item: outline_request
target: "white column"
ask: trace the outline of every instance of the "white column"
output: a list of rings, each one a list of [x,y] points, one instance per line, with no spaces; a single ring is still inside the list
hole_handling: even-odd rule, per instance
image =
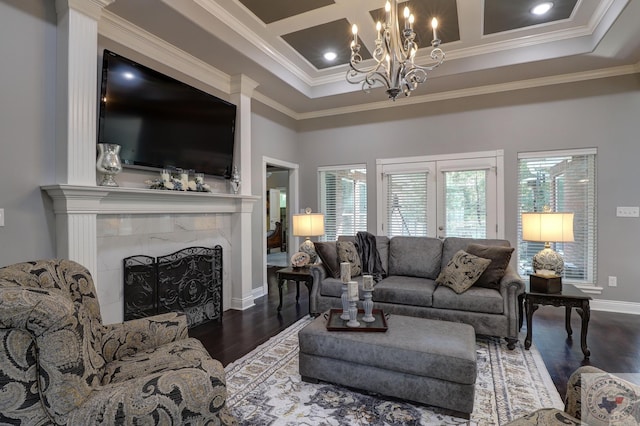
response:
[[[114,0],[56,0],[57,22],[57,31],[56,154],[56,183],[62,184],[96,186],[96,142],[97,84],[98,71],[97,64],[97,50],[98,22],[103,8]],[[76,214],[69,213],[56,215],[56,224],[57,256],[77,261],[88,268],[95,281],[97,272],[96,214],[92,213]]]
[[[240,212],[233,215],[232,222],[232,274],[233,278],[231,308],[243,310],[253,306],[252,283],[252,237],[251,214],[254,203],[246,200],[238,200]],[[251,96],[258,83],[242,75],[231,77],[231,102],[237,106],[236,123],[236,138],[234,152],[234,163],[239,169],[241,181],[240,194],[245,195],[251,195]]]

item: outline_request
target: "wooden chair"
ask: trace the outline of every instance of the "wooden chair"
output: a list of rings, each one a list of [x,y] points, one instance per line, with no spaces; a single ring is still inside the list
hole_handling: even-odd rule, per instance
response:
[[[282,250],[283,241],[283,237],[282,226],[280,222],[276,222],[276,228],[268,231],[266,236],[267,240],[267,252],[269,253],[271,248],[278,248]]]

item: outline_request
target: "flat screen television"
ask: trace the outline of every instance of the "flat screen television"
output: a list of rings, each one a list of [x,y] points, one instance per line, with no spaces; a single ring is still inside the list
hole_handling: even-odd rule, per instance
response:
[[[113,143],[121,145],[120,156],[124,167],[161,169],[170,168],[192,169],[200,173],[229,178],[232,169],[236,112],[236,106],[230,103],[105,49],[103,56],[102,77],[98,129],[98,143]]]

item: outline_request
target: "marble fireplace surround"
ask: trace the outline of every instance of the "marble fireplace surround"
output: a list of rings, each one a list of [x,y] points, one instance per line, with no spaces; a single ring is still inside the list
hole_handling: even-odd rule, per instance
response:
[[[154,256],[170,253],[191,246],[212,247],[219,244],[223,247],[223,309],[245,309],[253,304],[251,286],[245,288],[247,279],[243,274],[243,244],[250,244],[250,239],[241,230],[244,226],[243,221],[248,221],[258,196],[217,193],[200,193],[132,188],[88,186],[58,184],[41,187],[54,200],[54,210],[56,217],[56,237],[59,253],[63,253],[87,267],[94,278],[104,322],[114,323],[123,321],[123,301],[122,284],[123,274],[122,259],[128,256],[139,254]],[[244,270],[250,269],[247,263]]]

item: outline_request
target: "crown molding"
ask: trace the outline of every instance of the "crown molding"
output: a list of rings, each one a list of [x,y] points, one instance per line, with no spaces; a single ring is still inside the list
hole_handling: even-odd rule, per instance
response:
[[[628,65],[597,70],[574,73],[505,83],[475,87],[471,88],[398,99],[394,102],[387,100],[352,106],[297,114],[295,118],[301,120],[317,118],[396,107],[468,97],[548,86],[623,75],[632,74],[640,72],[640,62],[633,65]]]
[[[387,100],[352,106],[300,113],[257,91],[253,91],[253,99],[297,121],[382,109],[475,96],[576,82],[588,80],[640,73],[640,61],[636,64],[582,72],[471,88],[399,99],[395,103]],[[165,64],[227,94],[231,94],[231,76],[226,74],[152,34],[136,26],[107,10],[103,10],[102,17],[98,25],[99,34],[107,38],[129,47],[148,57]],[[329,76],[322,82],[328,82]]]
[[[98,24],[98,34],[128,47],[144,55],[192,77],[210,86],[227,94],[230,93],[231,80],[230,76],[150,33],[121,18],[109,11],[105,10]]]

